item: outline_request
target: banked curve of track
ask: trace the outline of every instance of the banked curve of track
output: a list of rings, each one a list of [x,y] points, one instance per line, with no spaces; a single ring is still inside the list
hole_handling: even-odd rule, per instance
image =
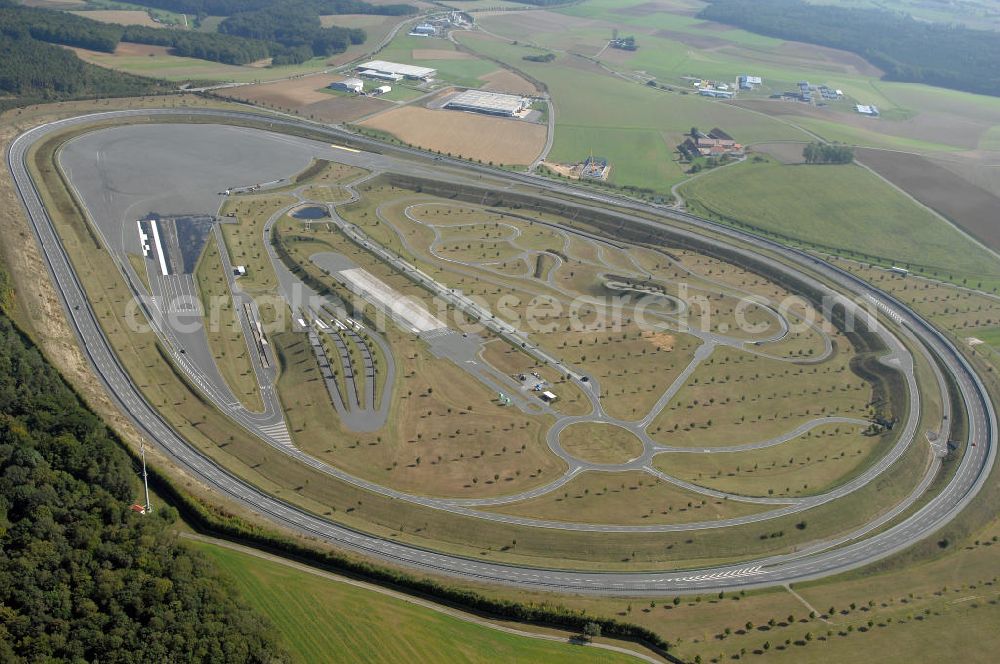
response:
[[[179,465],[220,492],[279,524],[371,557],[426,572],[504,584],[574,592],[614,594],[653,594],[708,591],[724,588],[768,586],[830,575],[862,566],[899,551],[937,531],[968,505],[985,483],[996,456],[997,419],[986,388],[967,360],[942,333],[898,300],[850,274],[797,249],[685,213],[606,195],[586,193],[532,176],[442,159],[436,161],[565,195],[571,194],[584,205],[591,201],[654,214],[685,223],[692,234],[708,230],[759,250],[765,250],[824,278],[841,289],[876,302],[910,331],[938,360],[955,383],[966,412],[968,427],[965,453],[949,484],[907,518],[869,537],[835,548],[825,548],[705,569],[677,571],[591,572],[506,565],[441,553],[372,536],[335,524],[268,494],[227,472],[174,431],[134,385],[105,337],[25,165],[29,147],[50,133],[75,125],[126,118],[197,116],[226,121],[263,120],[275,126],[304,129],[369,147],[374,151],[427,161],[432,159],[418,150],[388,146],[335,128],[249,112],[190,109],[117,110],[69,118],[36,127],[18,136],[7,149],[6,160],[54,284],[82,348],[111,398],[147,438],[153,441]],[[630,223],[657,226],[655,221],[630,217]]]

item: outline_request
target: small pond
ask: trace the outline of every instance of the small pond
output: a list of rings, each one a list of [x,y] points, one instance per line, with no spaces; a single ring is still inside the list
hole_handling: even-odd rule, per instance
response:
[[[293,211],[291,216],[298,219],[321,219],[329,216],[326,208],[319,206],[304,206]]]

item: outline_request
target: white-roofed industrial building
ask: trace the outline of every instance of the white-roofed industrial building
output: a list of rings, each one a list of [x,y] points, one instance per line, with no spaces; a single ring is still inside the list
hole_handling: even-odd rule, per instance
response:
[[[331,89],[341,91],[345,91],[359,93],[363,92],[364,84],[362,80],[358,78],[348,78],[343,80],[332,83],[328,86]]]
[[[434,25],[424,23],[416,26],[408,33],[412,36],[431,36],[436,35],[437,31]]]
[[[466,90],[451,99],[443,106],[448,109],[469,111],[487,114],[513,117],[528,107],[532,101],[528,98],[519,96],[475,90]]]
[[[433,78],[437,72],[436,69],[411,65],[376,60],[363,63],[357,66],[361,75],[386,80],[400,80],[404,78],[419,80],[427,80]]]

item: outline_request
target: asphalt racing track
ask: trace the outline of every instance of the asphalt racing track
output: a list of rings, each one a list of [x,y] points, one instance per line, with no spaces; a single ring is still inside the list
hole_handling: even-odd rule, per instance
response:
[[[249,113],[163,110],[107,112],[58,121],[32,129],[14,140],[5,155],[16,186],[63,304],[84,351],[110,395],[143,433],[188,472],[224,494],[279,524],[369,556],[423,571],[490,582],[563,591],[617,594],[659,594],[774,585],[830,575],[865,565],[899,551],[934,533],[968,505],[985,483],[996,456],[997,419],[985,387],[968,362],[946,337],[899,301],[855,277],[809,255],[762,238],[686,214],[602,195],[584,193],[528,175],[516,174],[428,156],[414,150],[394,148],[333,129],[294,120],[280,120]],[[370,536],[330,522],[269,495],[230,474],[194,448],[164,421],[132,382],[106,339],[25,165],[28,148],[53,132],[94,122],[135,117],[177,117],[194,115],[218,121],[263,120],[276,126],[297,127],[356,145],[370,145],[373,151],[403,158],[416,171],[433,173],[438,166],[458,166],[463,170],[570,196],[586,207],[588,200],[657,215],[682,223],[671,233],[695,236],[707,231],[730,238],[745,255],[759,257],[761,250],[781,257],[783,264],[771,264],[807,283],[820,285],[820,279],[875,306],[938,361],[953,381],[968,424],[964,453],[948,485],[912,513],[890,526],[881,528],[902,510],[892,510],[856,532],[836,540],[816,543],[794,553],[708,569],[652,572],[591,572],[511,566],[434,552]],[[626,223],[662,228],[657,222],[623,215]],[[928,475],[906,505],[916,500],[932,478]]]

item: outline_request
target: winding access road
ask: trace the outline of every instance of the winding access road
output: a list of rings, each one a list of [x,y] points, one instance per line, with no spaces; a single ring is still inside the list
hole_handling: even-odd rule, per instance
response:
[[[612,594],[665,594],[777,585],[830,575],[859,567],[902,550],[937,531],[962,511],[983,487],[996,457],[997,417],[980,377],[947,337],[899,301],[854,276],[805,253],[753,235],[680,212],[601,194],[588,194],[529,175],[511,173],[447,159],[434,159],[416,150],[390,147],[335,128],[241,112],[163,109],[106,112],[62,120],[34,128],[17,137],[9,147],[5,158],[57,291],[82,348],[111,398],[130,417],[141,433],[155,443],[181,467],[221,493],[281,525],[365,555],[424,572],[488,582],[569,592]],[[968,423],[962,458],[946,486],[917,509],[901,517],[902,508],[893,509],[855,532],[834,541],[818,542],[794,553],[705,569],[679,571],[589,572],[506,565],[427,550],[358,532],[326,520],[279,499],[238,478],[209,459],[169,426],[129,377],[99,325],[98,320],[26,167],[28,148],[53,132],[101,120],[202,115],[222,123],[251,119],[269,121],[274,127],[303,128],[400,158],[400,165],[459,167],[465,175],[478,174],[513,184],[527,184],[541,191],[573,196],[584,207],[589,199],[670,219],[682,225],[668,229],[675,235],[701,236],[706,231],[729,238],[745,256],[760,257],[762,251],[781,258],[771,265],[827,293],[833,292],[826,284],[873,303],[925,352],[935,357],[952,380]],[[622,214],[623,222],[665,230],[659,222]],[[927,475],[914,492],[914,501],[926,488],[933,476]],[[441,180],[453,177],[443,168]]]

